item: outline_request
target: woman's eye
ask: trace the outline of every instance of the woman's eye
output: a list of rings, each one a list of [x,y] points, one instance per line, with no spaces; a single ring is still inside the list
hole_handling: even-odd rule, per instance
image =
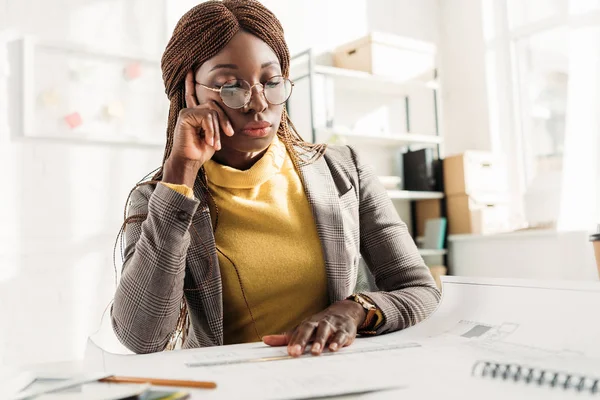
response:
[[[240,88],[241,86],[241,85],[240,81],[228,81],[221,85],[224,88],[229,89],[236,88]]]
[[[265,85],[266,88],[274,88],[281,84],[281,81],[267,81]]]

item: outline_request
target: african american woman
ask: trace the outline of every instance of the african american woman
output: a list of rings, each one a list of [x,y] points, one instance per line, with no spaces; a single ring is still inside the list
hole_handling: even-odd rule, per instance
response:
[[[286,346],[290,355],[297,356],[307,351],[317,355],[327,348],[333,352],[352,343],[358,335],[377,335],[404,329],[421,321],[435,310],[441,296],[413,241],[382,185],[351,147],[305,143],[297,133],[284,107],[294,88],[289,78],[290,58],[281,24],[269,10],[256,0],[215,0],[198,4],[180,19],[162,57],[163,78],[170,105],[164,161],[152,178],[135,186],[128,200],[127,217],[123,226],[125,241],[123,270],[112,308],[112,326],[120,341],[135,353],[155,352],[176,347],[191,348],[260,341],[273,346]],[[375,280],[376,288],[361,291],[357,286],[361,258]]]

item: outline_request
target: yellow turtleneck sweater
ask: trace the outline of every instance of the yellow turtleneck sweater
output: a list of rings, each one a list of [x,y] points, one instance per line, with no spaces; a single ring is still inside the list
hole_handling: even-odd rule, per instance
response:
[[[265,335],[285,332],[292,329],[303,320],[325,309],[328,305],[327,280],[322,250],[311,209],[305,194],[303,186],[283,143],[276,138],[262,158],[248,170],[241,171],[217,163],[211,160],[204,165],[207,175],[209,188],[219,209],[218,225],[215,237],[223,286],[224,343],[228,344],[258,341]],[[188,187],[182,194],[193,195]],[[177,190],[176,185],[167,185]]]

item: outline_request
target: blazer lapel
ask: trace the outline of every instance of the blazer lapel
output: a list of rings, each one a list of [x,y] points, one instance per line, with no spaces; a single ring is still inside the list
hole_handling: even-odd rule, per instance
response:
[[[204,311],[205,321],[200,320],[194,321],[208,333],[210,343],[205,345],[223,345],[223,318],[222,285],[218,259],[215,249],[215,243],[209,207],[204,200],[198,208],[193,218],[190,231],[191,237],[191,243],[188,255],[189,270],[194,283],[195,289],[186,293],[188,297],[200,303],[200,309]],[[194,196],[199,199],[206,199],[208,195],[206,191],[197,180],[194,186]]]
[[[303,182],[308,201],[311,206],[323,252],[328,282],[329,299],[331,303],[342,300],[348,295],[348,271],[349,261],[346,249],[343,228],[343,221],[338,191],[325,158],[321,156],[319,160],[300,168],[300,175]]]

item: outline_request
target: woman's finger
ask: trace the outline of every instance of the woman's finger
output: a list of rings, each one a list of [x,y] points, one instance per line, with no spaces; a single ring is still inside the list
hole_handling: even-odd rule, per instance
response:
[[[262,338],[264,343],[269,346],[284,346],[288,344],[290,340],[291,336],[291,333],[287,332],[289,333],[274,335],[269,335],[265,336]]]
[[[339,331],[335,333],[330,341],[329,346],[330,351],[334,351],[333,352],[337,351],[341,348],[351,343],[351,341],[349,341],[350,336],[347,332],[343,331]]]
[[[215,111],[218,115],[218,120],[221,128],[221,132],[228,136],[234,136],[234,131],[232,125],[224,111],[218,103],[214,101],[208,103],[211,109]]]
[[[187,108],[192,108],[198,105],[195,92],[195,80],[194,76],[193,71],[190,70],[186,75],[185,84],[185,99]]]
[[[334,331],[333,327],[329,321],[325,320],[321,320],[318,325],[315,335],[311,350],[312,355],[320,355],[325,347],[326,344],[331,336],[333,335]]]
[[[304,321],[296,328],[288,345],[288,355],[295,357],[299,356],[303,354],[306,348],[307,343],[313,335],[317,327],[317,323],[308,321]]]
[[[202,126],[204,129],[205,137],[204,139],[207,144],[211,146],[214,146],[214,127],[212,119],[212,115],[211,113],[207,113],[202,119]]]
[[[217,151],[221,149],[220,133],[221,133],[219,121],[219,117],[216,111],[211,111],[212,116],[214,135],[214,149]]]

